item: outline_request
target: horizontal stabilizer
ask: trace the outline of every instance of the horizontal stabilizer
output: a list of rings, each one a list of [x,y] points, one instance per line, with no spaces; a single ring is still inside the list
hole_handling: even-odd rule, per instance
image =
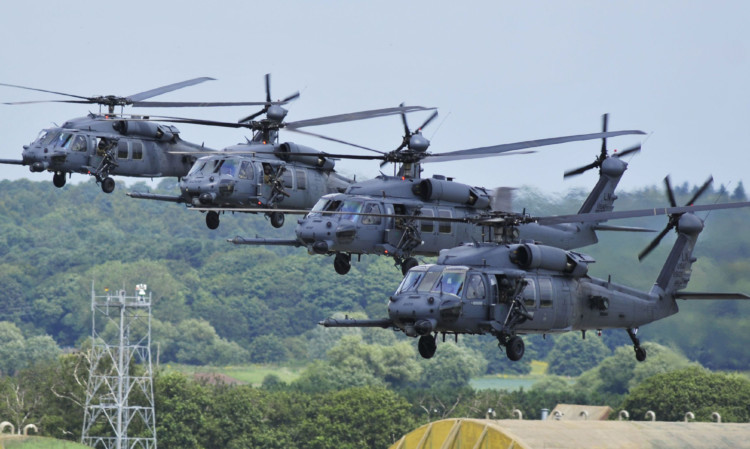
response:
[[[175,202],[179,203],[184,201],[182,197],[178,196],[174,196],[157,194],[146,193],[140,192],[129,192],[125,194],[133,198],[142,199],[156,200],[161,201]]]
[[[394,325],[392,320],[388,319],[365,320],[363,319],[351,319],[347,318],[343,319],[338,319],[328,318],[325,320],[318,323],[325,327],[376,327],[387,328]]]
[[[4,159],[0,159],[0,164],[5,164],[20,165],[24,165],[23,161],[21,160]]]
[[[676,299],[691,300],[750,300],[750,296],[742,293],[723,293],[701,292],[678,292],[674,295]]]
[[[228,239],[227,241],[234,244],[256,245],[279,246],[291,246],[298,247],[303,246],[302,243],[297,240],[272,239],[260,238],[250,238],[236,237],[233,239]]]
[[[608,231],[631,232],[657,232],[651,229],[639,227],[620,226],[612,225],[600,225],[602,224],[593,226],[593,229],[597,231]]]

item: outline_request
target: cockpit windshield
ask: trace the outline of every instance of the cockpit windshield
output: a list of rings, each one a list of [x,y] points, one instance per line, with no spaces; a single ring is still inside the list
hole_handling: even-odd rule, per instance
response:
[[[406,275],[402,281],[396,293],[408,292],[412,291],[416,291],[417,287],[422,280],[426,273],[426,271],[422,270],[417,270],[411,269]]]
[[[363,201],[352,200],[344,201],[340,209],[340,211],[345,213],[341,215],[341,218],[352,221],[356,221],[357,217],[359,217],[358,213],[360,213],[362,209],[363,205]]]
[[[199,174],[197,173],[202,173],[208,162],[209,161],[203,160],[197,160],[193,165],[186,177],[190,177]]]
[[[437,293],[449,294],[457,296],[461,296],[466,275],[466,271],[450,271],[446,270],[434,286],[431,291]]]
[[[48,145],[56,139],[60,133],[59,131],[42,130],[37,138],[35,142],[40,144],[42,146]]]

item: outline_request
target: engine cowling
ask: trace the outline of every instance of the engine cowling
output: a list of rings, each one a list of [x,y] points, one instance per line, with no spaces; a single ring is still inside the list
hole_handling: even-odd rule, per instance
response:
[[[459,183],[441,179],[431,178],[429,179],[423,179],[412,187],[412,192],[425,201],[445,201],[469,205],[478,208],[485,208],[489,206],[490,199],[488,195],[473,187]]]
[[[175,126],[161,124],[150,122],[146,122],[118,120],[112,124],[112,128],[120,134],[129,136],[150,138],[162,141],[171,141],[179,132]]]
[[[302,146],[289,142],[285,142],[275,148],[274,153],[281,159],[287,162],[292,161],[298,162],[325,170],[332,170],[335,165],[334,161],[326,158],[324,154],[318,151],[308,147]],[[319,154],[318,156],[308,154],[313,153]]]
[[[554,271],[559,271],[577,277],[585,275],[588,270],[588,265],[578,258],[575,258],[567,251],[557,248],[542,245],[530,244],[520,244],[511,246],[509,256],[511,261],[523,269],[544,269]]]

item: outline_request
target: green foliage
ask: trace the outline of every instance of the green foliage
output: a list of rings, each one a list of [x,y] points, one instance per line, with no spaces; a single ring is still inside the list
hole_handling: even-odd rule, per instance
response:
[[[578,376],[583,372],[594,367],[611,353],[601,339],[589,334],[588,338],[582,339],[578,333],[570,332],[556,337],[554,347],[550,352],[548,358],[549,366],[548,370],[552,374],[568,376]]]
[[[734,374],[712,373],[699,367],[691,367],[680,370],[656,375],[645,380],[638,386],[634,388],[621,406],[630,412],[631,417],[638,420],[645,419],[645,413],[649,410],[654,411],[658,420],[671,421],[681,420],[688,411],[694,412],[697,421],[710,421],[712,412],[719,412],[724,422],[747,422],[750,418],[750,380],[743,376]]]
[[[450,341],[439,343],[436,353],[432,358],[421,362],[423,368],[419,383],[420,387],[440,390],[461,388],[468,386],[470,378],[486,372],[487,362],[481,354],[469,348],[461,347]]]
[[[60,353],[60,349],[55,342],[50,336],[37,336],[26,339],[19,328],[13,323],[6,321],[0,321],[0,374],[13,375],[19,370],[46,361],[55,360]]]

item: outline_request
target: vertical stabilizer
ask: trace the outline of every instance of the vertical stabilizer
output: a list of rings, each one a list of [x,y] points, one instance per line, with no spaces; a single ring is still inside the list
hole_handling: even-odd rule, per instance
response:
[[[677,221],[676,228],[678,232],[678,237],[650,293],[662,296],[674,296],[676,292],[686,287],[693,271],[691,269],[692,263],[696,260],[693,256],[693,252],[698,236],[703,228],[703,221],[692,213],[687,213],[675,218]]]
[[[614,192],[624,172],[627,168],[627,164],[618,157],[608,157],[602,162],[599,179],[596,185],[584,202],[578,213],[579,214],[606,212],[612,211],[614,207],[614,202],[617,198]]]

